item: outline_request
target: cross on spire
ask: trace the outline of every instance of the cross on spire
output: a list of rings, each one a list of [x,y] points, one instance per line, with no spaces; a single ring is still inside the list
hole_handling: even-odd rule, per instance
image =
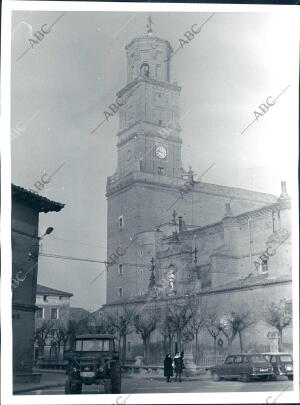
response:
[[[153,33],[152,26],[153,24],[154,26],[153,20],[152,22],[151,14],[149,14],[148,19],[147,28],[147,32],[148,34]]]
[[[177,217],[177,213],[174,208],[172,215],[172,219],[173,217],[172,221],[174,225],[175,229],[175,234],[177,231],[177,227],[176,229],[177,223],[176,219]]]

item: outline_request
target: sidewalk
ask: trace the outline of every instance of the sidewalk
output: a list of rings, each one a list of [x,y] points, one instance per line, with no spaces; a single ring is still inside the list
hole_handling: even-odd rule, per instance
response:
[[[13,394],[20,394],[34,390],[46,389],[47,388],[64,386],[66,379],[66,375],[64,370],[34,370],[41,373],[42,375],[40,383],[17,383],[13,385]]]

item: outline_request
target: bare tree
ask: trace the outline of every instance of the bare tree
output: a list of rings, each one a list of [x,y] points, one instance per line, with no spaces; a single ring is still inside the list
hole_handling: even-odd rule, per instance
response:
[[[217,347],[217,338],[219,335],[221,331],[220,325],[220,321],[218,317],[216,308],[207,311],[207,316],[205,325],[210,335],[212,336],[213,340],[213,349],[214,357],[216,357]]]
[[[56,323],[55,328],[55,332],[53,338],[53,339],[56,343],[57,347],[57,358],[59,359],[61,347],[62,346],[64,352],[65,348],[68,338],[68,329],[63,322],[59,322],[61,323]]]
[[[195,336],[196,354],[196,358],[197,360],[199,356],[198,343],[198,336],[202,328],[205,326],[207,314],[207,302],[203,302],[203,301],[202,297],[193,297],[188,300],[188,306],[190,318],[189,323],[189,327],[191,331],[194,335]]]
[[[160,321],[157,328],[159,332],[163,337],[164,341],[164,350],[165,354],[170,353],[171,353],[173,339],[175,334],[175,331],[174,326],[170,319],[169,312],[167,306],[166,307],[162,309],[161,314]]]
[[[236,311],[232,311],[230,315],[226,315],[221,318],[220,323],[220,329],[226,337],[228,342],[228,350],[230,354],[232,351],[232,344],[234,340],[237,335],[239,336],[240,348],[241,352],[243,352],[243,347],[242,332],[254,323],[253,317],[252,316],[252,312],[241,304],[241,309]]]
[[[115,311],[107,314],[107,320],[112,326],[115,330],[118,340],[120,349],[121,345],[122,341],[122,355],[121,357],[124,364],[126,357],[127,337],[131,330],[136,312],[133,307],[125,304],[123,304],[119,310],[119,308]]]
[[[180,351],[182,350],[182,335],[189,322],[191,318],[191,315],[187,301],[181,303],[173,301],[171,301],[167,307],[167,318],[170,323],[174,328],[177,340],[177,350]]]
[[[279,333],[279,351],[281,351],[283,342],[282,335],[283,337],[283,329],[292,324],[292,313],[286,311],[285,304],[286,303],[282,303],[276,304],[274,302],[268,305],[267,304],[266,310],[264,313],[264,318],[265,322],[269,324],[271,326],[277,329]]]
[[[159,314],[157,306],[151,306],[147,305],[149,306],[145,306],[139,314],[135,315],[134,322],[135,329],[137,333],[141,336],[143,343],[144,356],[144,360],[145,364],[148,364],[149,356],[149,346],[151,334],[153,333],[156,328],[158,321]]]
[[[255,321],[253,317],[253,312],[243,305],[242,304],[242,309],[239,310],[239,312],[234,312],[233,315],[233,323],[232,328],[237,330],[237,333],[239,337],[240,346],[240,350],[242,354],[244,350],[243,343],[243,331],[251,326],[255,323]]]
[[[53,328],[53,322],[49,321],[43,321],[37,328],[35,331],[34,339],[37,343],[38,345],[39,357],[43,357],[44,353],[44,348],[46,344],[47,338],[49,337],[50,333],[50,332]]]

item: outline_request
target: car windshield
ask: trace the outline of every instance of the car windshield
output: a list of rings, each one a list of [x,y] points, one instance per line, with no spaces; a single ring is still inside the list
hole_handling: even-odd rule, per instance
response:
[[[254,363],[265,363],[267,361],[266,357],[265,357],[261,355],[254,355],[256,356],[251,356],[251,361]]]
[[[292,357],[289,355],[281,355],[280,357],[280,361],[283,362],[292,362]]]
[[[111,342],[107,339],[84,339],[82,340],[76,340],[76,351],[108,351],[110,350],[109,346],[109,342]]]

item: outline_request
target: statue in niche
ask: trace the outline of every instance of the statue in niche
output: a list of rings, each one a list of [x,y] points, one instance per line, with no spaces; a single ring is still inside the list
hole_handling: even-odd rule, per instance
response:
[[[140,72],[142,77],[149,77],[149,72],[150,68],[148,63],[144,63],[141,65]]]
[[[173,268],[172,268],[168,271],[167,276],[169,291],[170,294],[175,293],[175,277],[176,279],[175,273]]]

